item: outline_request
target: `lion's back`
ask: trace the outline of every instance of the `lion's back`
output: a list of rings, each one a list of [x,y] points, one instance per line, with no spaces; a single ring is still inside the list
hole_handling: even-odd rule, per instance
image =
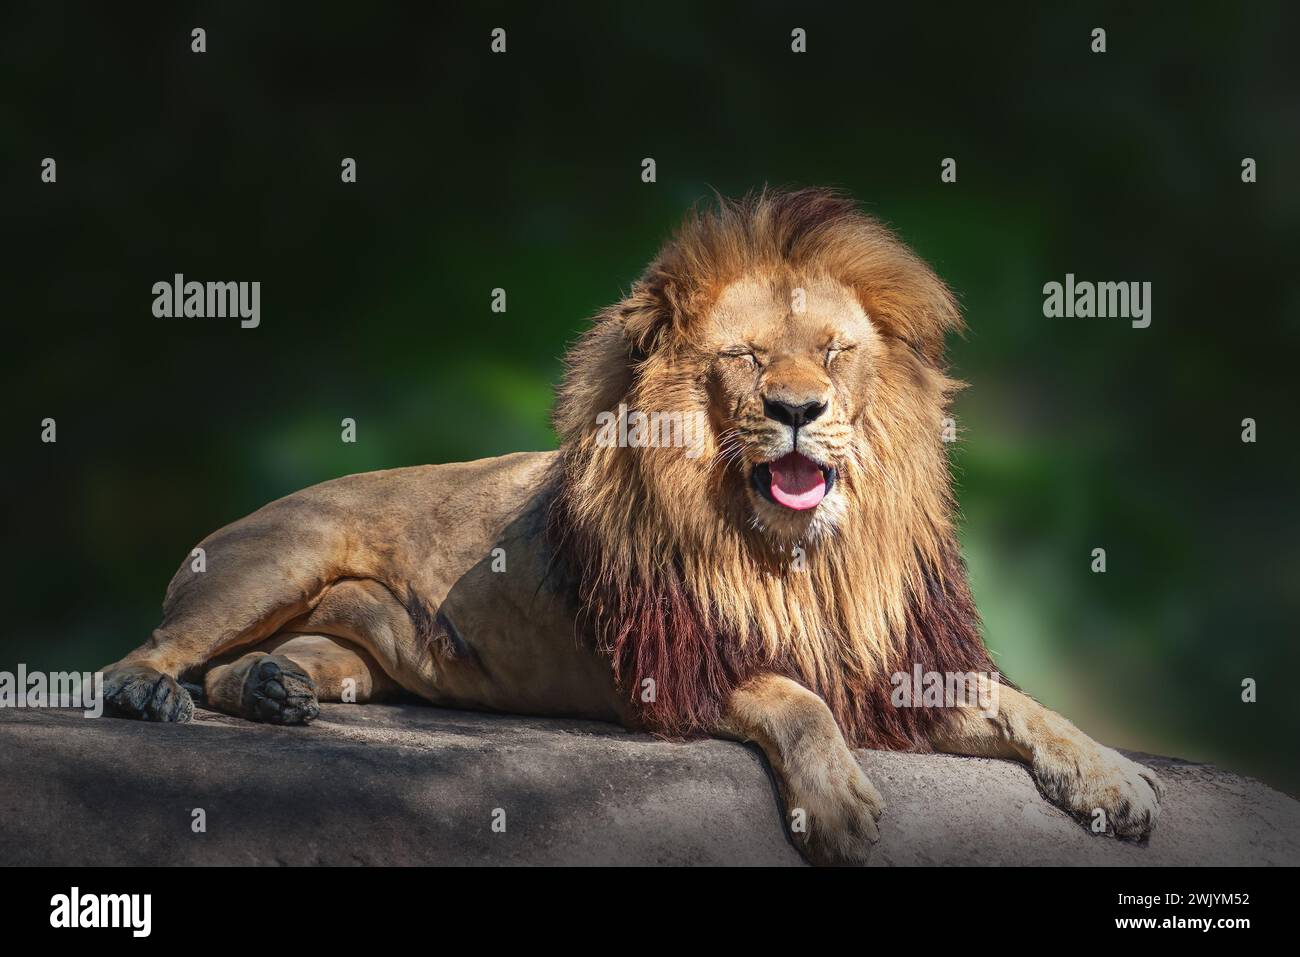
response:
[[[195,576],[188,556],[170,584],[164,609],[205,580],[209,587],[220,587],[229,572],[241,578],[258,567],[273,575],[276,568],[307,572],[309,581],[354,577],[380,579],[453,579],[488,552],[514,522],[527,512],[544,485],[555,452],[522,452],[468,462],[405,467],[348,475],[310,486],[271,502],[208,535],[199,544],[211,575]]]
[[[372,522],[425,516],[432,519],[457,522],[495,521],[535,494],[541,486],[556,452],[520,452],[465,462],[411,466],[348,475],[311,486],[264,507],[269,510],[293,500],[330,514],[341,511]],[[375,510],[365,517],[357,513],[359,506]]]

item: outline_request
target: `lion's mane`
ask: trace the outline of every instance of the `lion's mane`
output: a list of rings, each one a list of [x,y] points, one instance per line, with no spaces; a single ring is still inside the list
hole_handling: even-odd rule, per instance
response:
[[[896,673],[992,671],[955,537],[950,472],[939,425],[957,383],[944,373],[944,334],[962,328],[958,308],[946,286],[888,230],[842,195],[825,189],[760,193],[693,211],[623,300],[603,311],[570,351],[554,415],[562,446],[551,481],[547,533],[556,558],[575,588],[580,627],[612,660],[617,680],[646,729],[670,736],[714,732],[730,692],[757,672],[776,672],[795,679],[824,698],[851,745],[925,750],[929,709],[893,707],[890,676]],[[840,478],[849,505],[834,534],[808,543],[801,568],[752,525],[740,477],[713,434],[697,459],[680,449],[611,448],[595,441],[597,414],[619,407],[650,410],[708,409],[704,355],[695,347],[694,328],[727,283],[751,276],[828,276],[850,287],[886,342],[862,409],[852,463]]]

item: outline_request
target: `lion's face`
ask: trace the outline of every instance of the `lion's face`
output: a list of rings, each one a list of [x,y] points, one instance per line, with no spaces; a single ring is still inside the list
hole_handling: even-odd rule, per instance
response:
[[[831,278],[777,280],[752,277],[731,284],[722,291],[703,324],[699,346],[708,365],[707,386],[709,413],[719,450],[713,464],[732,473],[724,487],[745,496],[752,524],[780,543],[814,540],[844,521],[852,503],[845,489],[862,466],[860,410],[867,398],[873,357],[881,346],[880,337],[851,290]]]
[[[621,302],[605,310],[572,351],[556,411],[556,426],[565,443],[564,490],[583,506],[575,514],[607,548],[629,548],[635,538],[652,564],[671,554],[698,571],[698,590],[712,589],[700,557],[724,555],[752,571],[754,559],[787,559],[806,543],[828,589],[847,555],[874,556],[871,573],[898,613],[897,593],[916,553],[947,527],[949,480],[940,424],[949,396],[959,385],[944,373],[944,333],[962,328],[955,300],[933,271],[885,228],[832,191],[763,192],[691,215]],[[736,598],[709,594],[700,599],[711,604]]]

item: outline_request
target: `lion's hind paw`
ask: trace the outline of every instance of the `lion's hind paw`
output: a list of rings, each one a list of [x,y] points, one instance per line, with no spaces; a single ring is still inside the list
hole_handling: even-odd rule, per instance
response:
[[[104,711],[113,716],[160,722],[188,722],[193,715],[194,705],[190,694],[174,678],[144,666],[126,666],[110,670],[104,677]]]

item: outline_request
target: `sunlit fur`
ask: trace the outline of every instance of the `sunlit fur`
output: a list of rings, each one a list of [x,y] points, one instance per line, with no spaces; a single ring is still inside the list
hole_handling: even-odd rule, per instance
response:
[[[570,353],[554,419],[563,445],[552,487],[549,535],[576,587],[582,625],[612,657],[620,684],[649,729],[673,735],[710,732],[736,684],[763,670],[793,677],[826,699],[851,744],[900,748],[925,748],[928,715],[919,709],[895,709],[890,703],[890,674],[921,664],[926,671],[992,671],[954,537],[952,493],[940,422],[957,383],[944,374],[944,336],[962,326],[953,296],[927,265],[849,199],[826,189],[762,193],[693,212],[621,302],[603,311]],[[784,294],[795,287],[844,289],[871,324],[860,376],[835,384],[839,421],[822,423],[822,451],[841,470],[836,489],[813,513],[784,515],[748,490],[745,476],[772,436],[718,401],[719,359],[706,337],[719,299],[741,284]],[[680,449],[603,447],[595,441],[597,414],[620,405],[647,410],[707,410],[711,424],[703,455],[691,459]]]

